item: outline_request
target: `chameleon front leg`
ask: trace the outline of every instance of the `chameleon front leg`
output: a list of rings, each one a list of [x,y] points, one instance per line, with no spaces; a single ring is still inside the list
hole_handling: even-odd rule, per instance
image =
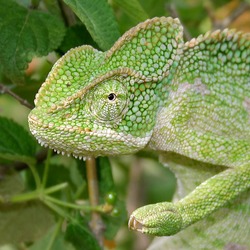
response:
[[[249,163],[235,168],[230,168],[210,178],[197,187],[194,191],[176,203],[165,202],[144,206],[134,211],[130,217],[128,225],[130,229],[140,231],[140,232],[158,236],[166,236],[173,235],[192,224],[206,217],[213,212],[222,207],[239,195],[250,188],[250,170]]]

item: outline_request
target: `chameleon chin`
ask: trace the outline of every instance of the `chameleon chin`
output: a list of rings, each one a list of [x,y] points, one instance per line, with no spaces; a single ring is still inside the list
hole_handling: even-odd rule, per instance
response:
[[[233,244],[250,248],[250,200],[249,196],[250,178],[250,35],[230,30],[210,32],[186,42],[183,41],[183,29],[178,19],[162,17],[151,19],[139,24],[124,34],[108,52],[98,51],[88,45],[72,49],[56,63],[36,96],[34,109],[29,116],[30,129],[34,136],[42,143],[62,152],[80,157],[134,153],[145,148],[158,152],[161,161],[175,173],[179,186],[175,203],[165,202],[145,206],[134,211],[129,221],[129,227],[140,232],[159,236],[171,235],[165,249],[228,249]]]

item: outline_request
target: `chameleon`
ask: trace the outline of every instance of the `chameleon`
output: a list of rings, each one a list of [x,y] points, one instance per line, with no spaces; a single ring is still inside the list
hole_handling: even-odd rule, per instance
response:
[[[185,42],[183,36],[183,28],[178,18],[164,17],[155,17],[141,23],[124,33],[109,51],[103,52],[86,45],[71,49],[57,61],[35,97],[35,107],[28,116],[29,127],[32,133],[43,146],[47,146],[62,154],[71,155],[81,159],[92,157],[131,154],[141,150],[150,150],[158,153],[161,161],[175,173],[179,186],[175,202],[163,202],[147,205],[137,209],[131,214],[128,224],[129,228],[143,233],[159,236],[168,236],[164,249],[232,249],[232,246],[250,247],[250,198],[250,82],[250,34],[227,29],[210,32]],[[195,243],[199,237],[201,243]]]

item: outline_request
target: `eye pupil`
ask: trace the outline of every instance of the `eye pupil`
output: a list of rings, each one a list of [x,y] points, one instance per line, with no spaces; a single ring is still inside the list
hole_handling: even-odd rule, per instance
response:
[[[111,92],[108,96],[108,98],[110,101],[114,101],[116,98],[116,94],[112,93]]]

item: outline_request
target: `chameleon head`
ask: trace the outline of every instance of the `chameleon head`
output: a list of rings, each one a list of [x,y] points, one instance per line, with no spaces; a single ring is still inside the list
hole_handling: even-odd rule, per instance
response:
[[[81,52],[85,53],[91,48],[87,47],[80,47],[72,50],[67,54],[56,64],[38,93],[35,100],[36,106],[29,115],[29,124],[32,134],[37,138],[40,143],[50,147],[57,151],[81,157],[90,156],[122,154],[133,152],[145,147],[150,138],[152,131],[156,109],[155,92],[150,90],[142,93],[139,88],[146,90],[145,81],[143,77],[128,69],[111,70],[106,73],[97,73],[93,70],[87,79],[90,81],[84,81],[86,77],[86,71],[84,77],[76,76],[73,80],[69,80],[77,72],[77,68],[67,70],[68,60],[71,55],[74,59],[78,53],[81,58]],[[95,53],[100,57],[100,52],[90,49]],[[63,69],[64,73],[59,77],[59,73]],[[82,58],[82,60],[87,60],[87,58]],[[70,59],[69,61],[74,64]]]
[[[123,35],[108,52],[98,51],[89,46],[82,46],[71,50],[57,61],[38,93],[35,100],[35,107],[29,115],[29,124],[32,134],[43,144],[52,148],[57,151],[81,157],[122,154],[132,153],[145,147],[150,139],[155,122],[156,113],[158,109],[159,103],[157,96],[157,92],[161,91],[161,81],[168,71],[175,57],[178,53],[178,43],[181,38],[181,27],[177,19],[167,18],[155,18],[140,24]],[[167,28],[171,28],[172,33],[166,35]],[[166,55],[172,58],[166,61]],[[149,78],[150,69],[151,73]]]

